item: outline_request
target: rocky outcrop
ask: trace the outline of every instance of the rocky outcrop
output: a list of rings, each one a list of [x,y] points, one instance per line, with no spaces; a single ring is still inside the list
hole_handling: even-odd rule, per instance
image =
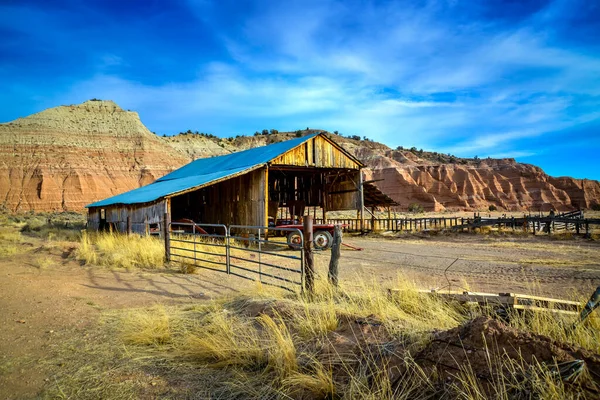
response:
[[[148,183],[187,162],[188,158],[166,147],[163,141],[147,129],[141,122],[137,113],[123,110],[112,101],[88,101],[79,105],[55,107],[33,115],[0,125],[0,198],[3,205],[12,210],[34,210],[38,211],[63,210],[82,210],[86,204]]]
[[[91,100],[82,104],[52,108],[33,115],[0,125],[0,204],[11,210],[61,211],[66,210],[81,211],[86,204],[147,184],[194,159],[221,155],[290,139],[303,134],[323,131],[313,130],[238,137],[224,139],[190,132],[170,137],[158,137],[143,125],[137,113],[123,110],[113,102]],[[492,204],[501,210],[566,210],[589,207],[600,203],[600,185],[597,181],[550,177],[539,168],[510,159],[462,159],[449,155],[418,150],[392,149],[380,143],[330,134],[332,138],[369,167],[365,171],[366,179],[378,180],[376,184],[406,209],[410,203],[418,203],[432,211],[455,210],[485,210]]]
[[[564,189],[552,184],[551,178],[535,167],[513,162],[493,167],[486,166],[476,167],[458,165],[418,166],[378,169],[369,171],[369,179],[381,180],[376,183],[382,190],[401,204],[401,209],[407,209],[410,203],[420,203],[427,211],[462,210],[486,210],[492,204],[500,210],[514,211],[525,210],[533,211],[570,210],[578,207],[582,204],[573,200],[572,196],[579,195],[566,188]]]

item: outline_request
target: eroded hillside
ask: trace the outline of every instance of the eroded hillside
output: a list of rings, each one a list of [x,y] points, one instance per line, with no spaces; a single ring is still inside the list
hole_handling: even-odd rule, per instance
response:
[[[4,206],[12,210],[81,210],[88,203],[147,184],[170,171],[198,158],[216,156],[282,141],[306,134],[325,131],[309,130],[222,138],[190,132],[168,137],[158,137],[144,126],[137,113],[123,110],[113,102],[91,100],[78,105],[56,107],[0,125],[0,194]],[[550,177],[539,168],[510,159],[468,159],[413,149],[392,149],[381,143],[327,133],[330,137],[367,165],[366,179],[376,180],[379,187],[401,204],[400,209],[406,209],[410,203],[417,203],[432,211],[457,210],[485,210],[492,204],[501,210],[537,210],[588,208],[600,202],[600,185],[597,181]]]

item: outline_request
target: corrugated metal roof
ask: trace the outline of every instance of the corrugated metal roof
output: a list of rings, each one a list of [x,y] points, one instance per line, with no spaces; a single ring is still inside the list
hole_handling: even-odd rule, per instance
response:
[[[198,159],[180,168],[148,185],[87,205],[86,208],[95,207],[103,207],[118,204],[129,204],[146,203],[193,188],[208,184],[222,179],[258,168],[299,145],[319,135],[312,134],[306,136],[268,145],[217,157]]]

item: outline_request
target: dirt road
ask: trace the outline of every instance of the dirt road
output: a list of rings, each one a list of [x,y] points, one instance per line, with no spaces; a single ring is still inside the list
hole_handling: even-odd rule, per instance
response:
[[[588,294],[600,284],[600,243],[583,240],[555,241],[544,238],[519,237],[515,238],[488,238],[480,236],[457,235],[450,238],[393,239],[345,237],[347,243],[364,248],[363,252],[344,248],[342,252],[342,279],[352,279],[357,275],[370,280],[372,276],[383,282],[389,282],[399,275],[413,279],[421,286],[431,288],[449,285],[469,285],[468,289],[480,291],[529,293],[533,291],[538,294],[561,297],[574,292]],[[329,254],[320,254],[321,264],[325,264]]]

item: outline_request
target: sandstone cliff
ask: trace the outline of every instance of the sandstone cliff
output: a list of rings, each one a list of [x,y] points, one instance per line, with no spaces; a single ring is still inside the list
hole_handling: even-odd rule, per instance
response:
[[[125,111],[112,102],[91,100],[79,105],[57,107],[0,125],[0,203],[12,210],[81,210],[88,203],[143,185],[196,158],[215,156],[281,141],[316,130],[227,138],[218,138],[189,133],[164,138],[156,136],[144,126],[135,112]],[[600,185],[597,181],[549,177],[540,168],[510,159],[463,159],[443,154],[401,149],[394,150],[378,142],[352,139],[330,134],[333,139],[370,167],[365,170],[366,179],[381,180],[375,183],[398,202],[404,210],[412,203],[420,203],[427,210],[486,210],[491,204],[502,210],[565,210],[590,207],[600,203]]]
[[[88,101],[80,105],[56,107],[33,115],[0,125],[0,194],[3,205],[12,210],[81,210],[89,202],[107,197],[148,183],[187,162],[188,158],[165,147],[164,142],[142,124],[137,113],[123,110],[112,101]]]

